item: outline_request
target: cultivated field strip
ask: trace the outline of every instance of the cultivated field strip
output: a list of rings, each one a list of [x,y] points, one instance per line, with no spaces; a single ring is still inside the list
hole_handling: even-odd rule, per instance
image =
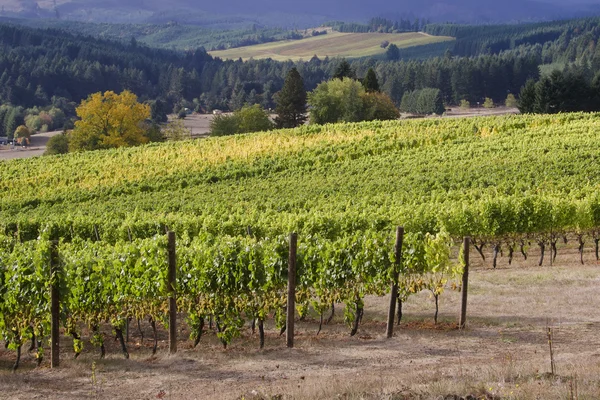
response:
[[[256,59],[271,58],[279,61],[309,59],[316,55],[320,58],[331,57],[365,57],[384,53],[385,49],[380,44],[385,41],[394,44],[400,48],[404,48],[454,40],[453,38],[444,36],[432,36],[421,32],[403,33],[352,33],[330,32],[328,34],[297,40],[290,40],[274,42],[210,52],[211,56],[226,59]]]
[[[591,229],[596,223],[590,219],[600,183],[599,144],[597,139],[600,117],[596,114],[570,114],[553,116],[516,116],[450,120],[382,122],[303,127],[299,129],[186,142],[6,162],[2,163],[3,176],[16,177],[0,182],[0,225],[8,235],[18,232],[21,240],[34,239],[48,223],[65,238],[97,239],[96,232],[106,241],[151,237],[165,232],[165,226],[192,237],[201,232],[242,236],[250,225],[257,236],[285,235],[294,230],[301,235],[317,234],[332,237],[366,229],[393,232],[396,225],[404,225],[408,232],[436,232],[443,227],[453,236],[489,237],[563,230],[573,232]],[[572,217],[578,209],[586,221]]]
[[[595,162],[600,152],[597,136],[600,118],[596,113],[548,116],[516,116],[459,120],[438,120],[310,126],[292,130],[17,161],[3,163],[8,176],[23,177],[4,181],[0,209],[3,214],[0,257],[2,305],[0,309],[0,331],[10,347],[18,351],[27,339],[49,334],[49,284],[58,278],[63,296],[61,317],[67,333],[73,337],[76,354],[81,351],[80,329],[84,325],[95,334],[91,343],[103,347],[100,323],[110,322],[121,339],[125,322],[132,318],[165,324],[171,287],[166,280],[167,267],[166,230],[174,231],[178,234],[176,291],[179,309],[185,312],[192,339],[198,344],[207,320],[213,318],[224,346],[239,334],[247,319],[258,321],[259,329],[266,318],[273,318],[277,326],[284,328],[287,281],[288,232],[299,232],[296,302],[301,316],[312,309],[319,315],[321,326],[332,304],[345,303],[344,319],[356,334],[363,313],[365,296],[387,294],[394,277],[398,276],[400,306],[409,296],[427,289],[435,299],[436,315],[439,296],[448,288],[459,289],[464,257],[452,258],[453,244],[463,236],[471,236],[479,253],[486,244],[493,249],[493,266],[502,249],[510,259],[530,246],[540,246],[540,265],[556,257],[557,243],[563,239],[578,242],[582,263],[585,243],[594,242],[597,260],[600,237],[600,166]],[[393,233],[396,224],[406,228],[401,262],[394,252]],[[50,273],[53,262],[60,272]]]

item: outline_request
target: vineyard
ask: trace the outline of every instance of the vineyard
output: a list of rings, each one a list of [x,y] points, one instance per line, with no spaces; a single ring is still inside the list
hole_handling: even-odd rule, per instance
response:
[[[582,256],[585,246],[594,246],[597,258],[600,239],[600,143],[597,139],[600,123],[600,114],[572,114],[550,116],[517,116],[455,120],[436,120],[313,126],[283,131],[15,161],[2,163],[0,249],[0,332],[6,344],[20,354],[22,345],[31,340],[41,362],[50,328],[50,287],[58,282],[61,301],[60,317],[65,334],[72,337],[75,355],[83,351],[82,328],[94,333],[91,342],[105,352],[100,324],[110,323],[127,353],[122,334],[128,320],[150,320],[153,328],[168,327],[169,287],[166,231],[177,232],[177,306],[190,329],[192,341],[197,345],[207,324],[214,324],[220,341],[227,347],[248,321],[256,321],[264,345],[263,322],[273,317],[278,328],[285,330],[289,232],[298,232],[296,291],[296,311],[302,319],[310,310],[320,317],[315,334],[333,311],[332,304],[344,303],[344,319],[351,335],[358,331],[366,296],[386,296],[397,275],[399,307],[411,295],[427,289],[437,301],[446,289],[459,289],[464,257],[455,246],[463,236],[471,236],[476,250],[484,257],[484,247],[491,249],[494,268],[503,253],[510,264],[517,254],[526,259],[531,246],[539,250],[539,265],[553,263],[559,241],[574,241]],[[401,260],[394,253],[394,229],[398,224],[406,227]]]

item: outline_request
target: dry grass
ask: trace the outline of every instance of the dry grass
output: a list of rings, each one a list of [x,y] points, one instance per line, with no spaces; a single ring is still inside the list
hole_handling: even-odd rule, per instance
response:
[[[182,120],[184,127],[189,130],[193,138],[202,138],[207,137],[210,131],[210,125],[214,116],[211,114],[199,114],[196,113],[189,115],[184,119]],[[174,120],[176,118],[175,114],[168,117],[170,120]]]
[[[25,355],[22,369],[15,375],[8,372],[15,354],[0,350],[0,398],[97,399],[199,399],[274,398],[297,399],[442,399],[447,395],[474,396],[478,399],[600,399],[600,314],[597,310],[600,270],[590,253],[586,253],[587,266],[580,266],[573,248],[562,248],[555,267],[534,265],[537,261],[533,248],[527,263],[518,258],[509,268],[504,258],[495,271],[473,254],[473,271],[471,275],[468,328],[461,332],[454,328],[459,308],[459,293],[448,291],[441,298],[441,327],[432,325],[433,302],[425,292],[415,296],[405,304],[403,322],[392,340],[384,339],[387,298],[369,298],[366,302],[366,314],[358,335],[350,337],[348,328],[342,322],[342,308],[338,307],[334,324],[325,327],[319,336],[315,335],[317,327],[314,319],[298,323],[295,349],[285,349],[285,339],[269,323],[265,350],[258,350],[258,338],[248,330],[225,351],[213,333],[208,333],[197,349],[192,349],[189,341],[181,341],[177,356],[167,356],[166,332],[161,329],[159,355],[152,357],[148,340],[141,345],[137,330],[133,330],[130,345],[131,360],[126,361],[119,355],[117,343],[107,338],[108,359],[98,360],[98,352],[86,342],[86,350],[78,360],[71,360],[70,339],[63,338],[62,368],[51,371],[46,364],[37,370],[31,356]],[[551,377],[546,330],[548,321],[553,328],[557,375]],[[146,337],[150,335],[148,324],[143,323]]]
[[[451,37],[433,36],[422,33],[399,33],[395,34],[387,33],[344,33],[331,31],[326,35],[306,38],[299,40],[288,40],[210,52],[211,56],[227,59],[236,59],[241,58],[245,60],[252,58],[256,59],[271,58],[279,61],[309,59],[316,55],[320,58],[328,57],[361,57],[377,55],[386,52],[380,45],[384,41],[395,44],[400,48],[409,47],[453,40]]]

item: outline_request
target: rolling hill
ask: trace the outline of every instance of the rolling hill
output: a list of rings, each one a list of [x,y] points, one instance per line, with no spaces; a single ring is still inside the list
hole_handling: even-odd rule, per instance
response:
[[[472,233],[490,232],[490,237],[512,232],[527,233],[564,223],[566,229],[582,226],[580,220],[563,220],[567,212],[574,212],[583,200],[600,201],[600,164],[596,162],[600,149],[596,134],[600,128],[600,114],[564,114],[560,115],[528,115],[466,119],[440,119],[304,126],[296,129],[120,149],[0,162],[5,176],[19,176],[0,183],[0,232],[13,234],[18,230],[21,238],[36,239],[40,228],[51,223],[65,235],[79,234],[93,239],[95,224],[105,240],[128,239],[128,227],[135,238],[148,237],[164,231],[164,223],[181,234],[187,230],[193,238],[199,231],[245,235],[248,225],[258,235],[271,236],[296,230],[300,234],[333,234],[373,228],[391,232],[395,224],[404,224],[408,231],[428,231],[445,224],[449,232],[457,236]],[[516,204],[522,204],[529,218],[507,219]],[[487,217],[485,225],[476,225],[468,232],[461,231],[467,223],[479,224]],[[553,208],[558,212],[550,220],[547,213]],[[523,202],[542,201],[536,208]]]
[[[386,50],[380,45],[385,41],[395,44],[400,48],[404,48],[453,40],[451,37],[433,36],[417,32],[393,34],[389,33],[345,33],[329,31],[326,35],[315,36],[299,40],[288,40],[210,52],[212,56],[228,59],[258,59],[271,58],[279,61],[304,59],[308,60],[315,55],[320,58],[336,56],[354,58],[382,54]]]

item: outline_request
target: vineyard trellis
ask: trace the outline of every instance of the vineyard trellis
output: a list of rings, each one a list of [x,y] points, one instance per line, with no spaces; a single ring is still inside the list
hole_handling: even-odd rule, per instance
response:
[[[304,317],[311,306],[322,315],[334,303],[346,303],[345,320],[355,334],[363,312],[363,298],[369,295],[384,295],[396,271],[413,274],[455,277],[461,271],[449,262],[450,243],[448,234],[419,236],[414,235],[405,242],[413,264],[396,264],[394,251],[385,235],[369,232],[335,241],[314,237],[299,241],[296,254],[295,236],[260,239],[246,237],[181,239],[177,247],[177,275],[174,287],[169,283],[173,278],[174,233],[168,235],[111,244],[100,241],[77,240],[72,242],[58,241],[45,237],[25,243],[3,237],[0,263],[3,273],[1,291],[4,301],[0,307],[0,332],[7,345],[19,354],[14,369],[18,367],[21,348],[27,340],[36,340],[40,363],[43,356],[43,344],[51,331],[52,366],[58,366],[56,342],[58,325],[54,321],[59,315],[65,334],[72,336],[75,356],[82,352],[81,327],[86,326],[92,334],[91,343],[100,348],[100,356],[104,358],[104,337],[99,328],[101,323],[109,323],[120,341],[124,355],[128,355],[123,333],[126,322],[131,319],[159,322],[170,331],[169,352],[176,352],[175,320],[178,310],[186,317],[195,345],[199,342],[206,318],[214,318],[218,336],[225,347],[238,336],[246,321],[256,319],[261,327],[267,317],[272,314],[278,327],[287,327],[287,344],[293,346],[293,321],[296,313]],[[60,293],[60,312],[53,306],[56,292]],[[294,280],[289,276],[295,269]],[[264,344],[263,331],[260,346]]]
[[[463,244],[455,262],[450,258],[456,242],[444,229],[436,234],[406,233],[399,227],[394,246],[389,234],[369,231],[333,240],[314,236],[300,239],[296,248],[294,235],[260,239],[248,236],[228,237],[207,235],[179,240],[175,251],[174,233],[114,243],[77,239],[71,242],[53,240],[45,229],[37,240],[22,243],[13,238],[1,237],[0,268],[3,272],[0,287],[3,302],[0,308],[0,333],[8,347],[17,351],[17,369],[22,347],[27,340],[36,341],[38,363],[42,362],[45,342],[51,332],[51,366],[57,366],[58,314],[65,333],[72,336],[75,357],[83,350],[81,329],[84,325],[92,334],[91,343],[100,348],[100,356],[104,358],[104,337],[99,328],[101,323],[109,323],[120,341],[124,356],[129,357],[122,333],[128,320],[149,320],[153,328],[154,353],[157,345],[156,322],[169,330],[169,352],[176,352],[176,319],[178,311],[185,316],[195,346],[199,343],[207,317],[214,320],[218,336],[225,347],[240,334],[247,320],[259,321],[260,349],[264,344],[264,321],[272,315],[278,328],[287,329],[287,345],[293,347],[293,322],[297,312],[302,319],[311,308],[319,315],[322,326],[324,313],[335,303],[345,303],[344,320],[351,328],[351,335],[355,335],[364,311],[363,299],[369,295],[382,296],[391,294],[386,336],[392,337],[396,302],[400,307],[410,294],[429,289],[436,304],[435,319],[437,324],[438,298],[446,288],[466,288],[468,276],[468,238]],[[466,319],[466,290],[458,325],[464,327]],[[58,291],[61,297],[60,314],[53,302]],[[294,279],[289,279],[294,269]]]
[[[83,350],[83,328],[91,333],[91,343],[105,353],[101,324],[110,323],[120,340],[129,321],[150,321],[156,352],[158,327],[169,327],[168,245],[166,227],[178,233],[177,254],[176,306],[190,328],[192,342],[199,344],[207,321],[214,324],[218,336],[225,346],[238,336],[247,320],[256,321],[264,345],[264,320],[272,317],[280,330],[286,326],[288,247],[288,232],[298,231],[296,311],[302,319],[312,309],[322,325],[333,317],[333,304],[344,303],[344,320],[356,334],[367,295],[388,295],[397,279],[396,321],[401,320],[403,303],[414,293],[427,289],[436,303],[446,288],[461,288],[462,263],[451,258],[451,247],[470,235],[474,249],[483,257],[488,249],[492,251],[492,267],[505,251],[511,264],[515,254],[530,255],[529,246],[540,247],[539,264],[554,262],[561,239],[577,242],[581,263],[585,247],[592,243],[598,260],[600,239],[600,163],[595,162],[600,152],[600,114],[575,114],[560,115],[328,125],[186,143],[172,143],[136,148],[3,163],[3,174],[17,178],[0,182],[0,333],[9,347],[17,352],[30,339],[41,361],[50,327],[50,242],[57,241],[62,321],[65,334],[72,337],[76,356]],[[406,228],[399,265],[391,232],[398,223]]]

